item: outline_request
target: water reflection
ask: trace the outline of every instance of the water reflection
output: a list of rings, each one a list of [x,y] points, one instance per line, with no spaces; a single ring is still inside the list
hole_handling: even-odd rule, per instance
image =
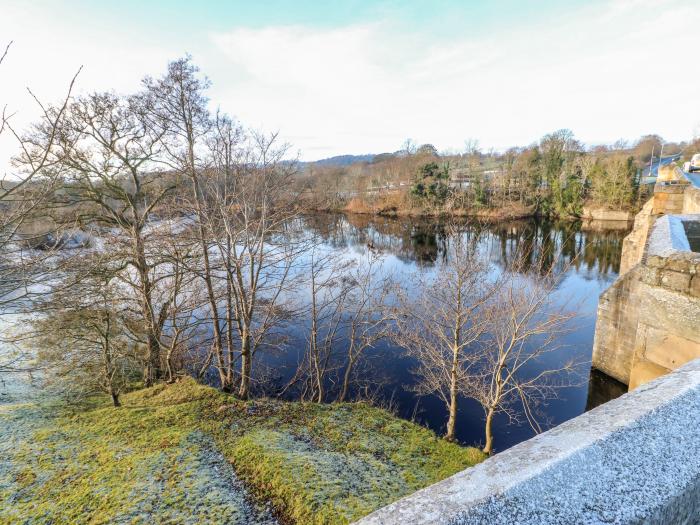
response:
[[[515,262],[514,257],[527,258],[520,261],[522,267],[532,271],[532,265],[537,262],[547,267],[559,251],[563,257],[562,264],[571,264],[575,270],[590,278],[610,280],[615,278],[619,270],[622,241],[628,230],[596,231],[583,231],[580,222],[516,221],[484,224],[462,219],[456,223],[459,230],[486,240],[492,261],[501,266],[509,265]],[[429,265],[445,254],[448,241],[445,223],[437,219],[381,217],[366,215],[316,214],[301,218],[304,229],[314,232],[333,248],[340,248],[369,246],[391,254],[405,262]]]
[[[463,220],[457,222],[456,229],[476,242],[497,268],[517,264],[526,271],[544,270],[561,253],[556,262],[562,275],[558,290],[564,298],[572,298],[580,312],[575,331],[566,335],[567,352],[562,358],[590,362],[598,297],[615,279],[619,270],[622,242],[628,230],[606,231],[585,230],[580,223],[543,221],[515,221],[486,224]],[[365,215],[316,214],[300,218],[294,228],[321,239],[327,250],[342,252],[354,257],[372,249],[384,253],[387,268],[398,282],[408,282],[408,275],[419,266],[432,272],[436,262],[447,255],[451,229],[444,221],[436,219],[380,217]],[[409,389],[414,380],[411,373],[412,363],[400,348],[384,340],[370,355],[372,380],[380,386],[378,393],[385,402],[392,405],[400,416],[417,420],[439,433],[443,433],[446,416],[444,404],[430,396],[419,398]],[[580,414],[589,408],[621,394],[621,388],[595,374],[588,378],[589,368],[579,384],[562,390],[559,399],[552,400],[542,408],[542,423],[557,424]],[[288,328],[289,345],[286,352],[266,356],[267,363],[282,384],[292,375],[305,343],[305,324],[301,321]],[[483,413],[477,403],[463,399],[459,409],[457,437],[462,443],[477,444],[482,441]],[[504,417],[496,420],[494,430],[498,450],[502,450],[535,435],[528,426],[512,426]],[[561,363],[550,363],[545,365],[554,367]]]
[[[588,396],[585,410],[588,411],[606,402],[621,396],[628,391],[628,386],[614,379],[595,369],[591,369],[588,386]]]

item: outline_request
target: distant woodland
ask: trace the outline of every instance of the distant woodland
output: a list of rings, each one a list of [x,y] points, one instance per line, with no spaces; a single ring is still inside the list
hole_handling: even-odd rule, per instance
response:
[[[580,217],[585,206],[616,210],[634,210],[639,207],[649,189],[644,187],[644,176],[651,164],[657,163],[660,154],[665,157],[677,154],[687,157],[700,150],[700,139],[684,143],[666,143],[657,135],[645,135],[632,144],[622,141],[609,145],[587,148],[568,130],[558,130],[541,138],[539,142],[526,147],[511,148],[505,152],[483,151],[477,141],[467,141],[463,152],[440,153],[431,143],[417,146],[408,139],[398,152],[376,155],[370,160],[360,156],[356,162],[351,162],[345,157],[335,165],[325,161],[304,165],[298,182],[308,200],[318,209],[338,209],[354,212],[391,214],[439,214],[472,215],[497,218],[535,216],[570,218]]]

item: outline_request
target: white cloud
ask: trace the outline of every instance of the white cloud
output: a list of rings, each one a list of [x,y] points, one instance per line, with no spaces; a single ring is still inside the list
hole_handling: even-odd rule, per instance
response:
[[[308,159],[350,152],[377,152],[397,149],[406,136],[444,148],[461,148],[464,138],[478,138],[483,146],[505,147],[533,142],[545,133],[561,127],[572,128],[580,139],[594,143],[658,132],[670,140],[687,139],[700,123],[700,68],[696,56],[700,43],[700,5],[694,0],[609,0],[520,27],[496,27],[486,36],[445,36],[409,31],[390,20],[325,29],[300,26],[234,27],[230,31],[214,33],[202,41],[191,35],[173,35],[158,42],[105,20],[103,25],[87,29],[74,19],[55,27],[55,17],[23,7],[2,15],[0,36],[20,26],[23,30],[8,64],[0,67],[0,100],[30,115],[32,110],[21,90],[28,83],[46,98],[58,98],[78,64],[87,65],[80,79],[80,89],[134,90],[144,73],[160,74],[167,60],[190,50],[213,82],[211,100],[250,126],[278,130]]]
[[[630,0],[599,4],[532,26],[499,30],[486,37],[431,41],[424,35],[402,35],[396,27],[381,23],[327,30],[292,27],[268,27],[260,30],[238,29],[212,36],[212,41],[230,61],[231,71],[217,71],[215,90],[222,100],[235,102],[237,113],[246,120],[279,128],[291,136],[310,158],[333,153],[389,150],[398,147],[402,137],[410,136],[446,148],[459,146],[465,137],[479,137],[482,143],[499,147],[532,142],[546,132],[562,127],[570,127],[587,142],[613,141],[620,137],[632,138],[655,130],[674,140],[686,139],[700,120],[700,71],[693,55],[700,46],[700,7],[694,1]]]

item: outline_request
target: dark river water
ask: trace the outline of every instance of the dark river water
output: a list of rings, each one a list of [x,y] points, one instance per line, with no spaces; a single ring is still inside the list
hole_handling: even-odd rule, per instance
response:
[[[549,401],[538,418],[545,428],[559,424],[625,392],[625,386],[590,368],[598,296],[617,278],[623,239],[628,230],[606,231],[587,231],[578,223],[537,222],[533,221],[501,222],[486,226],[466,222],[460,225],[460,230],[467,233],[479,231],[478,241],[496,268],[500,268],[518,251],[538,252],[547,247],[553,247],[562,253],[561,262],[565,272],[558,291],[562,298],[574,301],[580,313],[575,321],[576,329],[564,337],[565,350],[556,358],[563,362],[571,358],[589,363],[574,386],[560,392],[559,398]],[[445,256],[448,237],[442,221],[411,218],[392,218],[334,214],[318,214],[301,219],[304,231],[321,239],[323,251],[337,253],[346,258],[360,258],[371,248],[384,254],[384,266],[398,283],[408,283],[410,274],[420,268],[429,272],[434,262]],[[387,341],[383,341],[369,353],[370,374],[376,374],[377,387],[374,392],[380,402],[390,407],[401,417],[415,420],[440,434],[444,433],[447,416],[446,408],[439,399],[429,396],[418,397],[410,388],[416,381],[411,371],[414,365],[402,349]],[[305,343],[305,326],[302,319],[287,327],[288,343],[283,352],[260,356],[260,361],[275,374],[281,385],[293,375]],[[457,427],[457,440],[468,445],[483,444],[483,410],[473,401],[464,398],[460,403]],[[504,417],[498,417],[494,425],[496,451],[503,450],[533,436],[534,432],[527,424],[513,425]],[[548,366],[557,365],[549,360]]]

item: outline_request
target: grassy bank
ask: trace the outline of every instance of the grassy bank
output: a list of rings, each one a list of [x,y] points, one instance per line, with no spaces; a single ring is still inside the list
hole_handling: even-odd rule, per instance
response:
[[[41,405],[13,405],[0,410],[0,523],[238,523],[265,524],[274,522],[265,503],[273,506],[275,513],[291,523],[306,524],[347,523],[420,488],[444,478],[484,459],[480,451],[444,442],[428,430],[395,417],[385,411],[362,404],[321,405],[262,400],[242,402],[188,379],[172,386],[161,385],[124,396],[122,408],[112,408],[103,398],[77,410]]]

